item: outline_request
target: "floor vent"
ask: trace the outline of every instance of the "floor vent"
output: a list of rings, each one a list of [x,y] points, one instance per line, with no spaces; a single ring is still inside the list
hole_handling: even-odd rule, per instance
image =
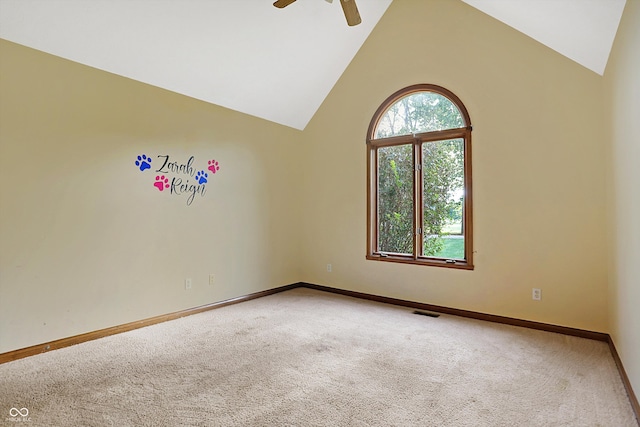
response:
[[[418,311],[413,311],[413,314],[416,314],[430,317],[437,318],[441,315],[433,313],[428,312]]]

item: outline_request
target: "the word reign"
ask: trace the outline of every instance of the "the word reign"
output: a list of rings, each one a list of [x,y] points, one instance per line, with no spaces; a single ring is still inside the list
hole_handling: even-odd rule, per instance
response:
[[[170,190],[171,194],[181,195],[184,194],[188,194],[187,205],[191,205],[197,193],[204,197],[206,189],[204,184],[190,184],[188,179],[183,183],[182,178],[177,177],[173,177],[171,181]]]

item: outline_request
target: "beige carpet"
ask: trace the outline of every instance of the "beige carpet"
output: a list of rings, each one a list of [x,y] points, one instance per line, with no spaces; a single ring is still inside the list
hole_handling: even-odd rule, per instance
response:
[[[20,415],[10,417],[11,408],[28,408],[29,426],[475,426],[638,426],[606,343],[444,315],[435,318],[416,315],[409,309],[368,302],[305,289],[298,289],[0,365],[0,425],[17,426]]]

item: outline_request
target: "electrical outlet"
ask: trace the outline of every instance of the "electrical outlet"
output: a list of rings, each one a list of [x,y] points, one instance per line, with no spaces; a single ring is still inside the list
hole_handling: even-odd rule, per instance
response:
[[[210,274],[209,277],[209,285],[212,286],[215,284],[215,276],[214,274]]]
[[[532,291],[532,299],[537,301],[541,300],[541,289],[537,288],[533,288]]]
[[[190,290],[192,287],[192,279],[190,278],[186,278],[185,281],[185,290]]]
[[[327,272],[332,272],[332,266],[331,264],[327,264],[326,269],[327,267]]]

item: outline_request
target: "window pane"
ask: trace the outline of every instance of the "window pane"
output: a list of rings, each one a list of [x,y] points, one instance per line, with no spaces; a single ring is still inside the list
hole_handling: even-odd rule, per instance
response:
[[[391,147],[379,148],[377,152],[378,156],[378,216],[379,220],[378,241],[378,251],[408,254],[413,254],[413,179],[414,175],[412,145],[401,145]]]
[[[431,92],[418,92],[400,99],[387,110],[378,123],[375,133],[375,139],[396,136],[458,128],[466,126],[458,108],[447,98],[442,95]]]
[[[422,147],[423,163],[423,255],[449,259],[464,259],[464,248],[465,242],[462,224],[463,220],[464,190],[464,148],[463,139],[448,140],[424,143]]]

